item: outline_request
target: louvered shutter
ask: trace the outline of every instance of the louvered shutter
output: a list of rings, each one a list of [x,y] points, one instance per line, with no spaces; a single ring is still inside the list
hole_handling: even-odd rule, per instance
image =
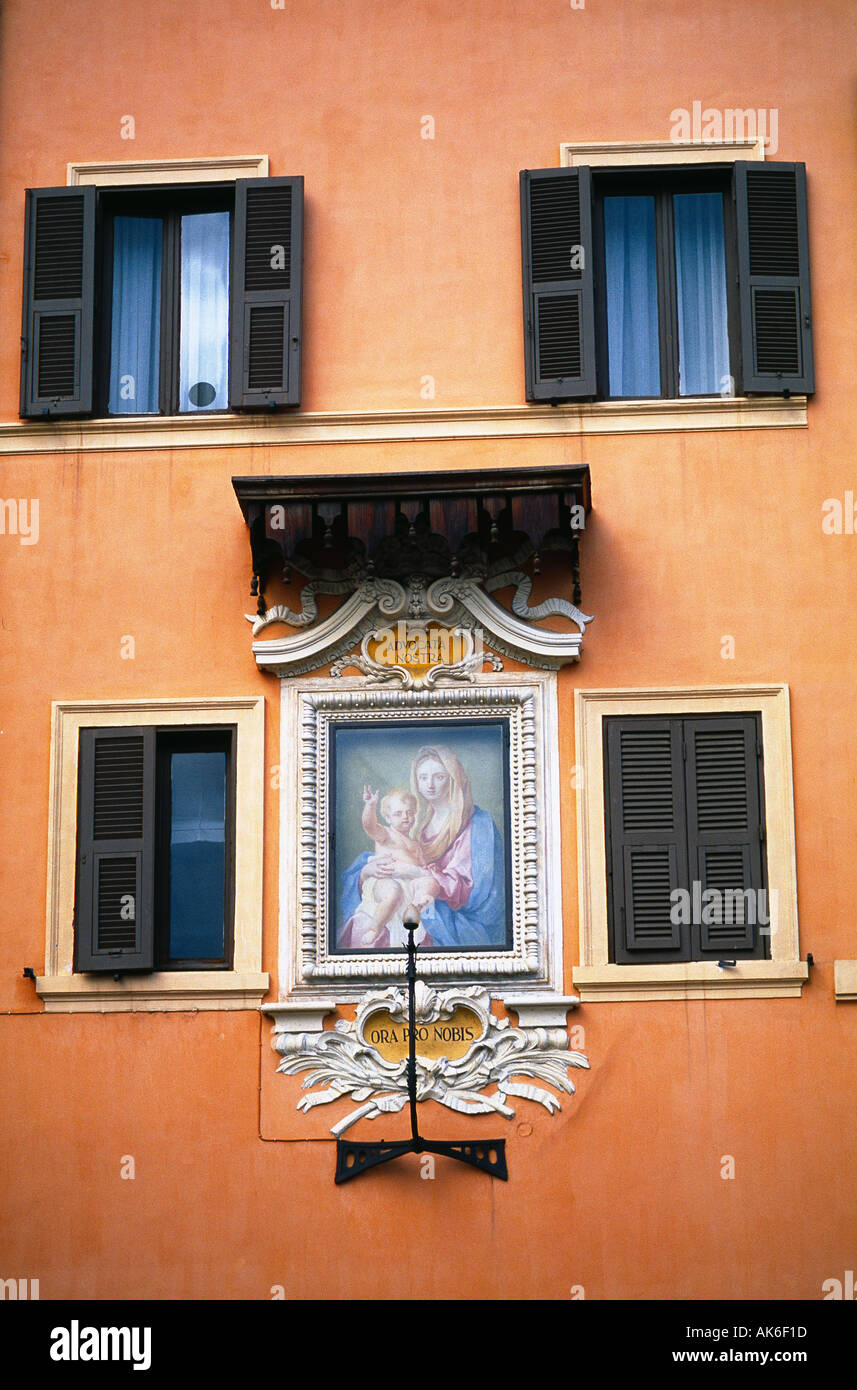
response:
[[[612,899],[613,959],[618,963],[644,963],[646,958],[673,959],[687,958],[687,929],[672,920],[673,892],[687,883],[687,835],[680,721],[642,717],[606,719],[606,750]]]
[[[236,191],[231,297],[230,405],[234,408],[253,409],[300,404],[301,326],[303,215],[303,177],[237,180]]]
[[[155,730],[148,728],[81,729],[79,751],[78,849],[75,930],[75,970],[89,972],[119,972],[154,968],[154,822]]]
[[[780,393],[784,391],[806,394],[814,391],[805,165],[801,164],[740,162],[733,167],[737,225],[742,357],[742,385],[744,392]]]
[[[763,883],[759,758],[762,753],[755,716],[738,716],[720,719],[688,719],[684,722],[687,753],[687,790],[691,876],[700,882],[701,922],[698,927],[700,952],[727,955],[739,952],[764,955],[764,938],[757,926],[766,925],[767,903],[758,895]],[[717,889],[717,897],[704,898],[706,889]]]
[[[25,252],[22,337],[21,412],[22,417],[77,416],[92,413],[96,189],[91,186],[28,190],[26,202]]]
[[[522,244],[526,394],[528,400],[572,399],[594,396],[596,390],[591,193],[591,175],[588,166],[572,169],[525,171],[521,173]]]

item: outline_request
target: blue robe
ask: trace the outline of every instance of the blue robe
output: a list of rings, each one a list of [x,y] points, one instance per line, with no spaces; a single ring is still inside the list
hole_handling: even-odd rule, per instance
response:
[[[421,912],[421,920],[436,949],[503,948],[506,944],[506,900],[505,859],[502,842],[493,817],[476,806],[470,824],[471,869],[473,885],[466,904],[455,912],[440,898]],[[359,876],[373,852],[368,850],[360,855],[344,873],[341,912],[343,926],[358,909],[361,899]]]

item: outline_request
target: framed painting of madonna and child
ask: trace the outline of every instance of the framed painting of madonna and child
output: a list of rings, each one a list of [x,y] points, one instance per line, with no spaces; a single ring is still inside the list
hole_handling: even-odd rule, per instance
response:
[[[293,1000],[351,999],[354,986],[403,979],[406,936],[403,919],[414,908],[419,916],[419,972],[423,979],[556,990],[562,986],[562,931],[558,759],[553,755],[558,735],[555,677],[550,671],[483,675],[479,683],[431,689],[377,689],[355,677],[283,681],[281,735],[281,793],[280,962],[282,986]]]
[[[418,718],[381,720],[376,724],[341,722],[331,730],[329,824],[334,834],[329,864],[330,948],[335,953],[389,952],[405,945],[404,915],[416,907],[421,924],[415,938],[422,951],[504,951],[511,943],[511,880],[508,722],[501,719],[426,720]]]

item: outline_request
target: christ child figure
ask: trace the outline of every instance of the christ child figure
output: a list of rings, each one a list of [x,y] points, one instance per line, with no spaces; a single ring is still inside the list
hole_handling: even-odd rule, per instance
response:
[[[437,895],[437,885],[426,869],[422,847],[411,835],[416,820],[417,797],[408,790],[393,789],[380,801],[380,814],[385,824],[378,818],[379,792],[364,788],[362,822],[363,828],[375,845],[375,853],[368,861],[361,875],[361,901],[352,923],[351,944],[360,948],[390,945],[390,929],[401,928],[403,914],[408,907],[426,908]]]

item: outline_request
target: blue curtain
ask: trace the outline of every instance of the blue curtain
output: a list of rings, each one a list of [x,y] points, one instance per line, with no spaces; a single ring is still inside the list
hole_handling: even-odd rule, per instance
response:
[[[648,196],[612,197],[604,198],[608,341],[609,391],[613,397],[657,397],[661,391],[657,294],[654,199]]]
[[[114,218],[113,229],[114,240],[109,398],[108,409],[111,414],[158,413],[160,307],[162,224],[159,218],[122,217]]]
[[[229,212],[184,215],[181,220],[181,293],[180,410],[227,409],[228,318],[229,312]]]
[[[722,196],[719,192],[674,195],[674,220],[679,341],[680,382],[679,393],[683,396],[719,393],[729,371],[724,234]]]

